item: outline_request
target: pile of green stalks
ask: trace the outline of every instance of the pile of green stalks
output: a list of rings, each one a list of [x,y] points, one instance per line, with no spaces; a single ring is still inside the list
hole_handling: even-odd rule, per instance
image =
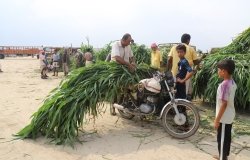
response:
[[[194,78],[193,85],[194,96],[202,98],[206,101],[210,102],[213,104],[215,104],[217,89],[220,82],[221,84],[222,79],[219,79],[217,71],[217,63],[222,60],[227,59],[231,59],[235,61],[236,68],[234,73],[233,78],[237,84],[237,88],[235,96],[235,106],[236,110],[243,111],[241,110],[250,111],[250,55],[249,51],[250,45],[250,28],[249,28],[238,36],[232,43],[225,47],[219,50],[215,53],[209,55],[204,59],[201,70],[198,71]]]
[[[219,53],[224,54],[230,54],[234,53],[241,54],[245,54],[250,53],[250,27],[244,31],[237,37],[236,38],[232,43],[218,51]]]
[[[150,64],[150,58],[151,50],[144,45],[141,45],[133,44],[132,43],[131,48],[133,52],[134,56],[135,59],[137,64],[143,63],[148,64]]]
[[[109,43],[104,46],[105,47],[101,49],[95,53],[96,62],[97,61],[105,61],[107,56],[108,56],[109,53],[111,53],[112,46],[111,45],[112,42]]]
[[[33,114],[30,124],[17,133],[16,136],[22,139],[26,138],[30,138],[34,139],[40,136],[44,136],[56,144],[66,144],[73,145],[76,141],[80,142],[78,138],[79,128],[83,127],[87,115],[95,117],[100,113],[100,108],[103,108],[105,102],[113,103],[115,98],[123,93],[124,88],[130,85],[134,85],[144,78],[150,77],[153,70],[147,65],[139,64],[136,72],[132,73],[124,66],[116,64],[115,62],[100,62],[88,67],[83,67],[72,71],[66,79],[62,81],[60,85],[47,96],[43,104],[38,111]]]
[[[165,67],[167,64],[168,59],[168,55],[171,49],[170,47],[161,47],[160,49],[162,56],[162,58],[163,62],[162,62]]]
[[[93,46],[88,43],[89,44],[83,44],[82,42],[81,47],[80,49],[82,53],[84,53],[89,52],[94,53],[94,49]]]

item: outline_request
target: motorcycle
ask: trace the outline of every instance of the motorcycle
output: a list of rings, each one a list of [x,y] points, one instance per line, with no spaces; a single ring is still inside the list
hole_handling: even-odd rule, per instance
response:
[[[200,119],[199,113],[196,107],[189,101],[185,99],[179,99],[174,97],[176,92],[174,79],[171,72],[162,73],[158,72],[153,76],[153,78],[141,80],[137,85],[130,87],[126,88],[124,94],[117,98],[118,102],[113,104],[113,107],[116,108],[121,116],[126,119],[131,119],[136,116],[143,117],[148,117],[152,116],[156,117],[161,120],[163,126],[167,133],[173,137],[181,139],[189,137],[196,133],[199,127]]]

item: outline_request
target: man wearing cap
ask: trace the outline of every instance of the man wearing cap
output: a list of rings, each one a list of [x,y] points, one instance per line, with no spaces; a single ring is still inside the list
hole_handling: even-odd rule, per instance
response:
[[[135,63],[134,56],[133,58],[133,53],[131,49],[130,43],[131,43],[132,38],[130,34],[126,33],[126,35],[125,33],[120,41],[115,41],[112,47],[111,54],[111,60],[114,61],[115,61],[120,64],[125,65],[129,68],[130,71],[134,71],[136,66]]]
[[[159,49],[158,48],[157,44],[155,43],[154,42],[151,46],[152,51],[151,54],[151,67],[155,68],[156,69],[160,70],[160,68],[162,64],[162,56]]]

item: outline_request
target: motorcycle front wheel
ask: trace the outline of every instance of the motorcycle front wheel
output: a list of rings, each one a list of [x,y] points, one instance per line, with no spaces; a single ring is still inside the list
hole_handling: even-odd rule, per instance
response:
[[[176,103],[178,111],[179,111],[180,115],[179,118],[177,115],[174,110],[174,108],[172,104],[169,104],[164,110],[162,116],[162,123],[164,128],[168,134],[176,138],[181,139],[187,138],[195,134],[199,127],[200,122],[200,118],[199,113],[195,106],[190,102],[187,102],[182,100],[178,100],[178,102]]]

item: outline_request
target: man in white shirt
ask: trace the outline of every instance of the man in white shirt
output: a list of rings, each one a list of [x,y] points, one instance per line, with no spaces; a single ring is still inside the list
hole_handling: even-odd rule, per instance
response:
[[[135,63],[134,56],[133,58],[133,53],[131,49],[130,45],[132,38],[130,34],[126,33],[126,35],[125,33],[120,41],[115,41],[112,47],[111,54],[111,60],[114,61],[115,61],[120,64],[125,65],[129,68],[130,71],[134,71],[136,66]]]
[[[116,62],[122,65],[126,65],[131,72],[134,72],[136,67],[135,62],[133,55],[133,53],[131,49],[130,44],[132,40],[132,38],[130,34],[126,33],[126,35],[125,33],[120,41],[118,41],[114,42],[112,47],[111,54],[111,60]],[[113,108],[112,106],[110,109],[110,114],[112,115],[116,115],[114,106]]]
[[[58,76],[59,63],[60,57],[59,49],[55,49],[54,53],[52,57],[53,61],[53,74],[54,72],[53,76]]]

